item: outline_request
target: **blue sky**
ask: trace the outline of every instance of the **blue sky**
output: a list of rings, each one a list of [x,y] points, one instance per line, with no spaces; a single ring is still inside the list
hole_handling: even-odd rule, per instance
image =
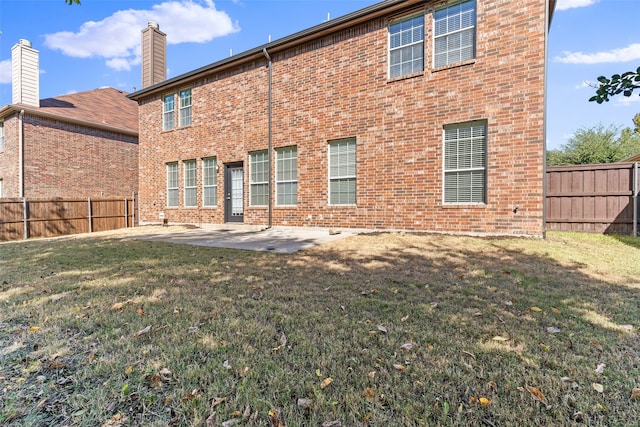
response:
[[[169,78],[266,43],[270,37],[274,40],[375,3],[376,0],[140,0],[82,0],[82,5],[67,6],[63,0],[0,0],[0,106],[11,102],[10,64],[11,48],[20,39],[28,39],[40,53],[40,97],[44,98],[109,86],[129,92],[140,86],[140,33],[150,19],[156,21],[168,36],[167,61]],[[630,98],[618,97],[603,105],[586,102],[595,90],[588,85],[599,76],[636,69],[640,64],[640,30],[636,21],[640,15],[640,0],[559,0],[549,38],[547,141],[549,149],[560,147],[578,129],[598,125],[631,126],[634,114],[640,111],[640,97],[636,93]]]

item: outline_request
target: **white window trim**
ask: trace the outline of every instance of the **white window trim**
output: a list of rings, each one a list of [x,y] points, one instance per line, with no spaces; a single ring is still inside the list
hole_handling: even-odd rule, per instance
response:
[[[288,147],[283,147],[276,149],[276,169],[275,174],[276,180],[275,178],[276,194],[276,206],[286,206],[290,207],[293,206],[297,206],[297,203],[293,204],[278,204],[278,184],[294,183],[298,183],[297,175],[298,177],[298,170],[297,165],[298,153],[297,146],[290,146]],[[278,167],[279,163],[278,158],[278,154],[284,150],[289,150],[295,148],[296,156],[296,179],[284,180],[277,180],[278,174]],[[296,192],[296,201],[297,199],[297,190]]]
[[[445,125],[442,131],[442,204],[448,206],[487,206],[488,190],[488,180],[487,176],[488,166],[488,141],[489,137],[488,130],[488,121],[477,120],[476,121],[464,122],[456,124]],[[446,169],[446,157],[445,159],[446,146],[445,133],[447,128],[473,127],[473,126],[483,125],[485,129],[485,150],[484,167],[478,167],[450,169]],[[484,202],[446,202],[446,190],[445,181],[447,173],[466,172],[478,171],[484,171],[485,178],[484,187]]]
[[[387,27],[387,56],[388,54],[387,62],[388,66],[387,73],[387,78],[391,80],[394,79],[401,79],[409,75],[415,74],[415,73],[399,75],[401,76],[391,77],[391,51],[392,53],[391,44],[391,35],[390,28],[393,24],[420,16],[423,16],[423,37],[421,41],[415,42],[392,49],[394,50],[401,49],[405,47],[412,46],[422,43],[423,47],[423,68],[422,73],[425,69],[425,51],[424,47],[425,39],[425,26],[424,11],[420,11],[411,14],[389,20]]]
[[[253,182],[253,175],[252,170],[254,162],[252,160],[252,156],[256,154],[263,153],[267,153],[267,164],[268,162],[268,150],[260,150],[249,153],[249,207],[259,207],[268,206],[268,199],[270,196],[270,194],[267,194],[267,203],[263,204],[253,204],[253,197],[252,199],[254,185],[262,185],[267,184],[267,193],[269,193],[268,186],[269,183],[268,176],[266,181],[259,181]]]
[[[167,131],[171,130],[175,128],[175,96],[176,95],[172,94],[170,95],[166,95],[162,97],[162,121],[163,131]],[[173,103],[173,110],[165,110],[166,105],[165,100],[166,99],[170,97],[172,97],[174,102]],[[169,113],[173,116],[173,120],[171,128],[167,128],[167,122],[166,118]]]
[[[179,207],[179,167],[178,162],[170,162],[166,164],[166,189],[167,187],[166,196],[166,207],[171,208],[175,208]],[[169,178],[169,166],[175,166],[178,174],[176,181],[177,187],[170,187]],[[170,205],[169,202],[170,199],[169,194],[170,190],[175,190],[178,196],[176,199],[176,205]]]
[[[192,159],[183,161],[183,206],[191,208],[198,206],[197,197],[197,163],[195,159]],[[187,180],[189,177],[187,173],[187,166],[194,166],[190,170],[195,174],[194,181],[193,185],[187,185]],[[195,191],[194,204],[187,204],[187,197],[188,193],[194,191]]]
[[[355,137],[351,138],[345,138],[334,140],[330,140],[327,145],[328,165],[327,175],[328,179],[327,184],[327,200],[329,206],[357,206],[357,142]],[[336,176],[332,177],[331,175],[331,162],[330,147],[332,143],[337,143],[344,141],[351,141],[354,143],[355,155],[355,174],[353,175]],[[331,180],[340,180],[342,179],[354,179],[356,184],[355,203],[339,204],[331,204]]]
[[[210,157],[202,158],[202,199],[203,207],[215,207],[218,205],[217,200],[218,189],[217,180],[217,170],[218,172],[217,163],[217,157],[215,156]],[[214,184],[205,184],[205,178],[207,175],[205,171],[206,166],[209,161],[213,161],[213,176]],[[214,200],[214,204],[206,204],[205,197],[206,190],[211,188],[215,189],[216,196]]]
[[[185,88],[179,90],[177,94],[178,104],[178,127],[187,127],[192,125],[193,119],[193,112],[192,108],[193,104],[193,97],[192,88]],[[187,107],[190,111],[190,119],[188,124],[182,124],[182,116],[181,111],[187,109]],[[189,95],[190,103],[186,106],[182,106],[182,100],[181,93],[189,90]]]
[[[461,63],[459,62],[454,62],[439,66],[436,67],[435,63],[436,51],[436,39],[438,38],[445,37],[449,35],[462,32],[474,28],[473,49],[473,58],[463,61],[471,61],[475,60],[477,51],[477,0],[461,0],[452,2],[443,7],[437,9],[433,11],[432,28],[432,56],[431,63],[433,68],[438,69],[447,68]],[[474,14],[475,16],[473,25],[444,34],[436,36],[435,31],[435,12],[449,7],[468,2],[471,1],[474,3]]]

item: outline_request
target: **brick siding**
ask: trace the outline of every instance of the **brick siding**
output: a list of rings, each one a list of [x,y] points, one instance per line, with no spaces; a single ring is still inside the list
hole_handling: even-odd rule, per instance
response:
[[[23,118],[24,134],[24,186],[25,196],[29,198],[65,198],[121,196],[129,196],[138,189],[138,151],[137,138],[49,119],[33,115],[25,114]],[[18,146],[18,121],[17,114],[5,119],[6,150],[0,157],[0,176],[4,181],[4,197],[19,197]]]
[[[415,230],[472,234],[543,235],[543,201],[545,28],[544,2],[539,0],[490,0],[477,2],[476,60],[436,70],[431,68],[433,37],[432,20],[433,2],[427,2],[417,9],[425,12],[425,72],[391,81],[387,80],[388,42],[388,18],[378,18],[273,55],[273,148],[296,145],[298,152],[298,204],[291,207],[273,207],[273,225]],[[267,224],[268,208],[248,206],[249,171],[248,152],[267,149],[268,138],[267,93],[268,70],[263,59],[184,84],[193,91],[193,125],[162,133],[162,102],[159,94],[140,101],[140,179],[141,221],[157,222],[162,211],[170,222],[201,223],[224,223],[224,167],[226,163],[244,161],[245,173],[245,224]],[[487,204],[478,205],[447,205],[443,203],[443,126],[480,120],[487,122]],[[357,139],[357,206],[329,206],[328,201],[328,141],[348,137]],[[202,157],[217,156],[218,207],[202,208]],[[183,208],[183,160],[198,159],[198,208]],[[179,161],[179,208],[166,208],[166,162]],[[162,94],[177,93],[179,88]]]

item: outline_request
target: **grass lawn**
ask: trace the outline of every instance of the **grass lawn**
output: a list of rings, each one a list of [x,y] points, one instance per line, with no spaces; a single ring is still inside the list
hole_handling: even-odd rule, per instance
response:
[[[0,425],[15,426],[299,426],[598,425],[619,426],[640,424],[640,239],[616,236],[550,233],[547,240],[519,239],[485,239],[439,235],[377,234],[351,237],[290,256],[132,240],[125,234],[98,234],[0,244]]]

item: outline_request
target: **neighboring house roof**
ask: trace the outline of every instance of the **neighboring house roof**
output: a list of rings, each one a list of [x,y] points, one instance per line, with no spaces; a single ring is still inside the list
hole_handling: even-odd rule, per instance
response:
[[[331,20],[291,35],[219,61],[145,88],[128,95],[131,99],[138,100],[159,91],[165,90],[169,87],[182,84],[186,81],[195,79],[206,74],[223,70],[242,63],[265,57],[268,54],[275,53],[353,26],[366,21],[424,3],[424,0],[385,0],[368,7]],[[550,26],[557,0],[546,0],[548,14],[547,19],[547,28]]]
[[[40,107],[36,107],[19,104],[10,104],[0,108],[0,118],[23,110],[28,113],[84,126],[138,136],[138,103],[126,97],[128,93],[109,87],[50,98],[40,100]]]
[[[640,153],[636,153],[638,154],[633,155],[630,157],[623,160],[621,161],[624,162],[640,162]]]

